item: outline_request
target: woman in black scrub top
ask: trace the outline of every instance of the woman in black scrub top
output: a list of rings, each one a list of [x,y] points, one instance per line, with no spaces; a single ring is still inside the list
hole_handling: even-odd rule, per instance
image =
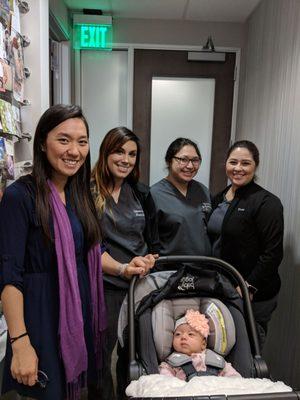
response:
[[[284,232],[283,209],[281,202],[275,195],[255,183],[255,175],[259,162],[259,152],[255,144],[247,140],[243,140],[234,143],[229,149],[227,153],[225,166],[226,174],[231,184],[213,198],[213,211],[208,224],[208,229],[213,245],[213,256],[220,258],[230,263],[239,271],[246,281],[252,302],[252,307],[257,325],[258,336],[261,348],[264,344],[268,326],[271,316],[277,305],[277,299],[281,284],[278,269],[283,256],[283,236]]]
[[[160,244],[161,246],[160,255],[164,256],[171,255],[200,255],[207,256],[211,255],[211,248],[210,241],[207,234],[206,224],[211,210],[211,203],[209,190],[201,183],[193,179],[196,175],[199,169],[201,162],[201,155],[197,145],[189,139],[185,138],[178,138],[171,143],[166,153],[165,159],[168,170],[168,176],[151,187],[151,192],[155,205],[157,216]]]
[[[140,144],[137,136],[124,126],[109,131],[103,140],[100,148],[98,160],[92,172],[92,178],[91,187],[99,217],[105,247],[110,256],[118,262],[114,268],[107,268],[103,262],[104,280],[104,291],[107,308],[108,323],[107,338],[105,349],[103,372],[100,385],[101,399],[115,399],[111,371],[111,356],[117,340],[117,330],[119,311],[129,286],[129,280],[133,274],[140,274],[139,262],[148,262],[148,266],[154,266],[154,258],[153,254],[158,253],[158,236],[155,222],[156,218],[153,202],[148,187],[138,182],[139,176]],[[124,388],[126,380],[127,363],[123,352],[119,352],[119,356],[117,364],[117,399],[125,397]]]

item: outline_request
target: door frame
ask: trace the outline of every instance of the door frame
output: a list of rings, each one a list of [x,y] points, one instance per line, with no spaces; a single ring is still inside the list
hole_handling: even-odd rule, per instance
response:
[[[155,50],[171,50],[194,51],[201,51],[203,46],[179,45],[168,45],[148,44],[126,43],[115,43],[112,51],[121,50],[126,50],[128,53],[128,63],[127,86],[127,127],[132,130],[133,122],[133,91],[134,69],[134,49]],[[234,142],[236,135],[237,113],[240,72],[241,50],[242,49],[234,47],[215,47],[215,51],[220,52],[230,52],[236,54],[235,71],[232,111],[231,126],[230,144]],[[81,50],[74,50],[74,97],[75,103],[81,105]]]

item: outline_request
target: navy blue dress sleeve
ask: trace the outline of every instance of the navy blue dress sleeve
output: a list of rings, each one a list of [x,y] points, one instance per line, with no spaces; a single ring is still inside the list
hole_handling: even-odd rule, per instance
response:
[[[28,205],[25,200],[26,194],[21,192],[15,184],[6,189],[0,205],[0,292],[2,292],[4,286],[9,284],[14,286],[23,291],[24,260],[26,248],[26,239],[28,234],[29,224],[29,214]]]

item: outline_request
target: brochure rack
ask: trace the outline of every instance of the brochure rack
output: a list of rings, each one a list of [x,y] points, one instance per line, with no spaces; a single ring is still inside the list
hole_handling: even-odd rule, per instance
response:
[[[21,15],[30,11],[29,5],[26,1],[18,0],[1,0],[0,3],[0,202],[4,190],[6,186],[21,175],[29,172],[32,164],[31,159],[22,160],[21,164],[15,155],[15,149],[21,141],[26,140],[26,143],[31,140],[31,132],[23,132],[22,127],[21,110],[30,104],[30,100],[24,97],[24,84],[26,79],[30,79],[30,71],[24,64],[23,49],[30,45],[30,38],[21,33]]]

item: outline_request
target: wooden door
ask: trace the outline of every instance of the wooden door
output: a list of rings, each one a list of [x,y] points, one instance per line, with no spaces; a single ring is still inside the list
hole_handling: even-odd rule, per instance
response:
[[[139,136],[143,144],[143,151],[141,161],[141,180],[147,184],[149,181],[150,156],[149,158],[151,136],[151,99],[152,77],[176,77],[211,78],[215,79],[215,95],[213,129],[211,162],[210,175],[210,189],[213,194],[225,187],[227,181],[224,169],[224,165],[225,155],[230,143],[233,99],[235,63],[235,53],[227,53],[225,62],[208,62],[188,61],[188,51],[160,50],[144,50],[136,49],[134,55],[134,84],[133,107],[133,129]]]

